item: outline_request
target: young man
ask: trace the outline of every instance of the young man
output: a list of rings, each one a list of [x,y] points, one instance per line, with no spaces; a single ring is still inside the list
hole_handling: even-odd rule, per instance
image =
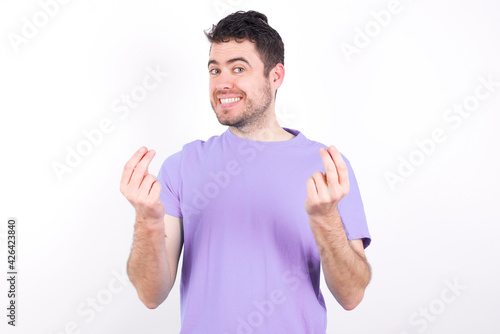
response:
[[[142,302],[149,308],[155,308],[166,299],[175,281],[181,249],[184,245],[181,285],[182,333],[326,333],[326,307],[320,288],[320,269],[321,265],[329,291],[345,309],[350,310],[358,305],[371,278],[371,271],[364,252],[370,240],[359,189],[349,161],[334,148],[308,139],[298,130],[280,127],[275,116],[275,95],[284,78],[284,45],[278,33],[268,25],[266,16],[254,11],[234,13],[220,21],[207,35],[211,45],[208,63],[210,101],[219,123],[229,126],[226,131],[205,141],[197,140],[183,146],[182,150],[168,157],[163,164],[157,178],[148,173],[148,166],[156,152],[141,147],[125,165],[121,182],[121,191],[137,211],[133,248],[128,263],[128,274]]]

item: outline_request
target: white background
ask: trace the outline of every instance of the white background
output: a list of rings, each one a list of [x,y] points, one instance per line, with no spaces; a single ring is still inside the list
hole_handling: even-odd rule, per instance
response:
[[[7,280],[0,280],[1,333],[178,333],[180,326],[178,279],[170,297],[158,308],[150,311],[140,303],[133,286],[122,276],[133,239],[134,209],[118,191],[123,164],[142,144],[158,151],[149,171],[156,173],[164,159],[195,139],[205,140],[224,131],[209,106],[207,62],[209,45],[202,32],[235,9],[255,9],[266,14],[285,42],[286,79],[278,94],[277,111],[281,125],[302,131],[309,138],[336,147],[350,160],[358,180],[373,241],[366,251],[374,273],[362,303],[354,311],[344,311],[329,293],[323,281],[322,289],[328,304],[328,333],[499,333],[499,254],[499,135],[500,77],[499,2],[492,0],[458,1],[403,0],[384,28],[372,30],[370,40],[354,54],[347,58],[340,45],[354,45],[359,29],[376,29],[374,13],[388,7],[390,1],[260,1],[256,0],[186,1],[137,0],[123,1],[74,0],[64,4],[44,23],[40,1],[0,0],[1,173],[0,258],[6,276],[7,218],[18,218],[18,292],[17,327],[6,326]],[[82,132],[94,129],[107,118],[114,126],[76,166],[58,178],[53,163],[64,164],[69,151],[87,139]],[[141,85],[148,67],[169,73],[126,117],[115,112],[112,104]],[[469,116],[453,123],[444,119],[448,109],[471,99],[481,79],[490,77],[497,85]],[[418,164],[391,188],[386,178],[388,172],[397,173],[401,159],[411,159]],[[428,147],[428,154],[418,153],[417,141],[427,140],[440,127],[447,140]],[[17,46],[12,36],[22,36],[25,19],[43,26]],[[455,292],[449,285],[459,285]]]

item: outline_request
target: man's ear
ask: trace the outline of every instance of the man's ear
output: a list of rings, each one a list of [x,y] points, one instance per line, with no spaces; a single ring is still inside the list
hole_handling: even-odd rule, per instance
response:
[[[280,63],[277,63],[274,68],[270,70],[269,76],[270,82],[273,90],[277,90],[281,85],[282,84],[284,79],[285,73],[284,65]]]

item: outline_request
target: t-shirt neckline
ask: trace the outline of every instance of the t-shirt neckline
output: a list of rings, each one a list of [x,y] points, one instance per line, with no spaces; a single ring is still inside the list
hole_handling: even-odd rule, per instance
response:
[[[245,138],[237,136],[231,131],[229,125],[225,132],[226,135],[231,141],[240,142],[240,143],[245,142],[251,144],[256,144],[270,146],[279,146],[283,147],[290,146],[295,146],[302,143],[305,139],[304,135],[298,130],[285,127],[282,127],[284,130],[296,136],[288,140],[280,141],[259,141]]]

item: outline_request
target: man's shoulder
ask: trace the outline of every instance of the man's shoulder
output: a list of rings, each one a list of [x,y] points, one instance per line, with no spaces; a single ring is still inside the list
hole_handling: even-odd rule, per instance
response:
[[[206,140],[198,139],[193,140],[183,145],[182,149],[183,151],[187,151],[195,149],[206,149],[214,146],[219,145],[222,137],[222,133],[221,135],[214,135],[210,137]]]
[[[312,150],[317,151],[321,148],[329,149],[327,148],[332,145],[336,147],[335,143],[328,143],[328,145],[327,145],[322,142],[311,139],[307,136],[302,133],[306,139],[307,143],[308,143],[307,147]],[[346,157],[343,152],[339,152],[346,163],[350,164],[350,162]]]
[[[168,156],[165,160],[165,162],[175,163],[179,163],[187,156],[196,152],[205,151],[217,147],[220,143],[220,139],[222,135],[214,135],[207,139],[208,140],[196,139],[188,142],[182,145],[181,149],[178,150],[174,153]]]

